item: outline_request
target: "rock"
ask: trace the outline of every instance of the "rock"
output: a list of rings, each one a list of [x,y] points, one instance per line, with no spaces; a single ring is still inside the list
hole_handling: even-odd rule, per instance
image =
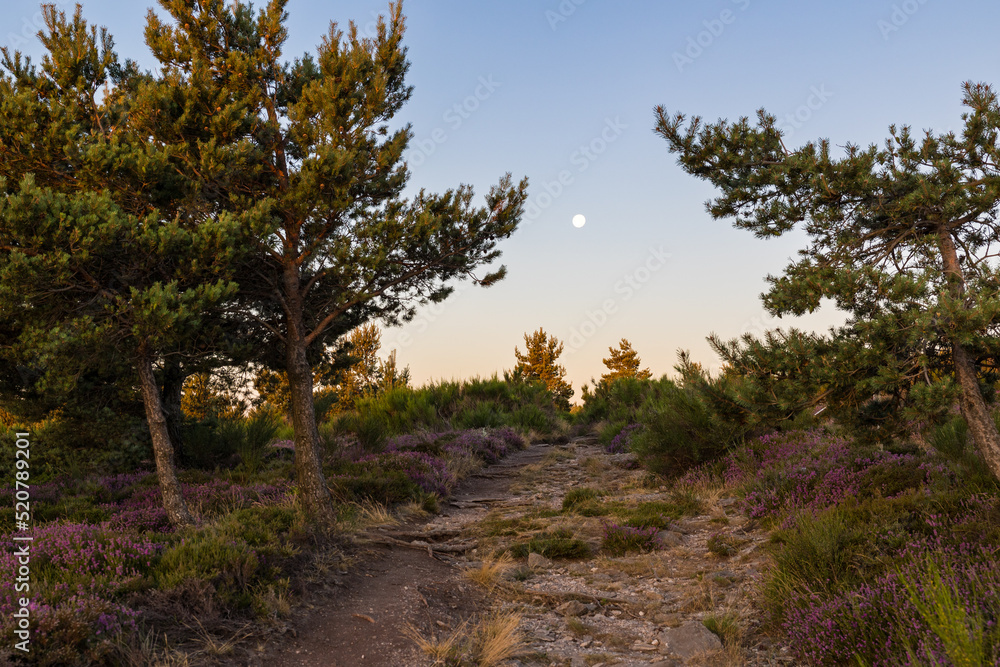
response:
[[[657,650],[657,646],[648,643],[637,641],[632,644],[632,650],[647,652],[653,652]]]
[[[684,535],[679,532],[671,530],[658,531],[657,538],[661,544],[667,547],[672,547],[679,546],[685,543],[686,539]]]
[[[681,616],[676,613],[659,613],[653,618],[656,622],[669,628],[672,628],[680,626],[682,622]]]
[[[587,605],[577,600],[570,600],[556,607],[557,612],[565,616],[581,616],[588,612]]]
[[[537,553],[529,553],[528,558],[528,566],[533,569],[547,569],[553,566],[553,561]]]
[[[722,650],[722,644],[719,637],[706,628],[701,621],[690,621],[681,626],[665,631],[663,637],[670,651],[685,660],[689,659],[701,654]]]

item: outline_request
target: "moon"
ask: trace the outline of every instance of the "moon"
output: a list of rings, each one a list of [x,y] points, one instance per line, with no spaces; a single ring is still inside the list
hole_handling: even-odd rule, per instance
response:
[[[574,227],[578,228],[582,228],[586,224],[586,220],[585,216],[581,214],[576,214],[572,219],[572,223]]]

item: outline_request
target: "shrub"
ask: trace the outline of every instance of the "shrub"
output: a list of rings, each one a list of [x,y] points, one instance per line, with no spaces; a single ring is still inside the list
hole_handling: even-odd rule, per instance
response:
[[[657,537],[658,529],[654,527],[644,528],[638,528],[618,525],[613,523],[605,523],[602,544],[602,549],[613,556],[621,556],[631,552],[642,551],[652,551],[660,547]]]
[[[215,592],[222,603],[239,610],[249,608],[252,602],[251,586],[261,564],[256,551],[244,540],[230,536],[223,531],[211,527],[193,533],[163,552],[154,574],[158,587],[162,590],[171,590],[191,579],[208,582],[214,586]]]
[[[655,528],[659,530],[668,529],[672,521],[687,515],[694,515],[700,512],[702,506],[700,501],[695,497],[675,492],[669,501],[654,501],[642,503],[633,508],[624,508],[615,512],[626,526],[638,528]]]
[[[631,442],[637,430],[643,427],[639,424],[628,424],[619,430],[619,431],[606,445],[605,449],[607,453],[614,454],[624,453],[629,451]]]
[[[455,429],[514,427],[526,432],[531,431],[549,435],[559,429],[560,418],[553,407],[551,397],[543,386],[501,379],[495,376],[485,379],[478,378],[463,382],[442,382],[418,388],[398,387],[376,396],[359,399],[352,411],[336,415],[331,422],[336,433],[357,435],[372,451],[376,451],[384,439],[422,430],[431,432]]]
[[[968,438],[968,426],[964,418],[957,416],[934,428],[927,440],[931,445],[945,456],[951,459],[960,459],[965,451]]]
[[[573,538],[571,531],[563,529],[552,532],[544,532],[527,540],[521,541],[509,547],[506,551],[516,557],[526,557],[530,553],[537,553],[548,558],[564,558],[569,559],[586,558],[591,555],[591,549],[587,543],[579,539]]]
[[[645,427],[632,439],[632,448],[642,465],[656,473],[671,476],[681,475],[693,466],[717,458],[741,441],[746,432],[742,426],[728,422],[714,411],[711,404],[696,385],[679,386],[665,380],[660,383],[657,391],[646,400],[636,420]]]
[[[275,437],[281,424],[281,418],[275,411],[260,409],[252,414],[250,418],[240,423],[239,443],[236,448],[244,467],[249,473],[254,474],[259,470],[269,450],[268,446]]]

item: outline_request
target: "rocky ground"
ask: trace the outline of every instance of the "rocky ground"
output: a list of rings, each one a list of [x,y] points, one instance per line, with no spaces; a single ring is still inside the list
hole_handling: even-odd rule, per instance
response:
[[[564,511],[563,500],[572,489],[601,489],[599,502],[628,507],[672,497],[669,488],[653,486],[629,455],[608,455],[589,437],[558,445],[536,445],[472,476],[439,514],[399,523],[387,518],[357,536],[351,566],[331,572],[327,594],[314,597],[292,622],[291,639],[262,648],[260,663],[290,666],[394,667],[451,664],[584,667],[650,665],[790,665],[787,649],[760,633],[754,601],[766,560],[765,533],[751,529],[735,509],[735,500],[710,489],[686,490],[697,499],[695,515],[681,516],[658,534],[661,549],[618,557],[603,555],[600,549],[606,516],[586,516],[587,512]],[[581,540],[588,548],[576,558],[550,558],[531,552],[530,537],[540,546],[553,536]]]

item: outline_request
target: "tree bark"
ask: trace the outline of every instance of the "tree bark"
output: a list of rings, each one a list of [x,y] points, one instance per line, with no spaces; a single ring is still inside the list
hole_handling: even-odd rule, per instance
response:
[[[175,466],[180,464],[180,452],[182,448],[182,435],[181,428],[183,419],[182,404],[183,385],[185,378],[180,364],[167,361],[163,373],[163,385],[162,392],[164,413],[166,420],[166,426],[171,442],[174,447],[174,456]]]
[[[990,471],[996,478],[1000,480],[1000,432],[987,406],[980,387],[975,362],[958,339],[952,336],[947,339],[951,345],[956,379],[960,387],[960,407],[976,445]],[[939,245],[942,255],[945,273],[949,280],[949,289],[953,298],[960,299],[964,296],[965,288],[964,278],[954,242],[948,230],[940,230],[939,235]]]
[[[153,371],[151,354],[143,350],[139,353],[138,370],[143,400],[150,431],[162,499],[168,518],[172,525],[180,527],[194,523],[183,498],[174,463],[174,449],[172,445],[163,408],[159,387]]]
[[[306,353],[306,341],[297,274],[292,270],[286,272],[287,334],[286,341],[286,357],[295,447],[295,465],[300,497],[306,512],[322,525],[332,525],[337,520],[333,502],[322,469],[320,454],[321,442],[316,421],[313,399],[313,381],[312,372]]]

